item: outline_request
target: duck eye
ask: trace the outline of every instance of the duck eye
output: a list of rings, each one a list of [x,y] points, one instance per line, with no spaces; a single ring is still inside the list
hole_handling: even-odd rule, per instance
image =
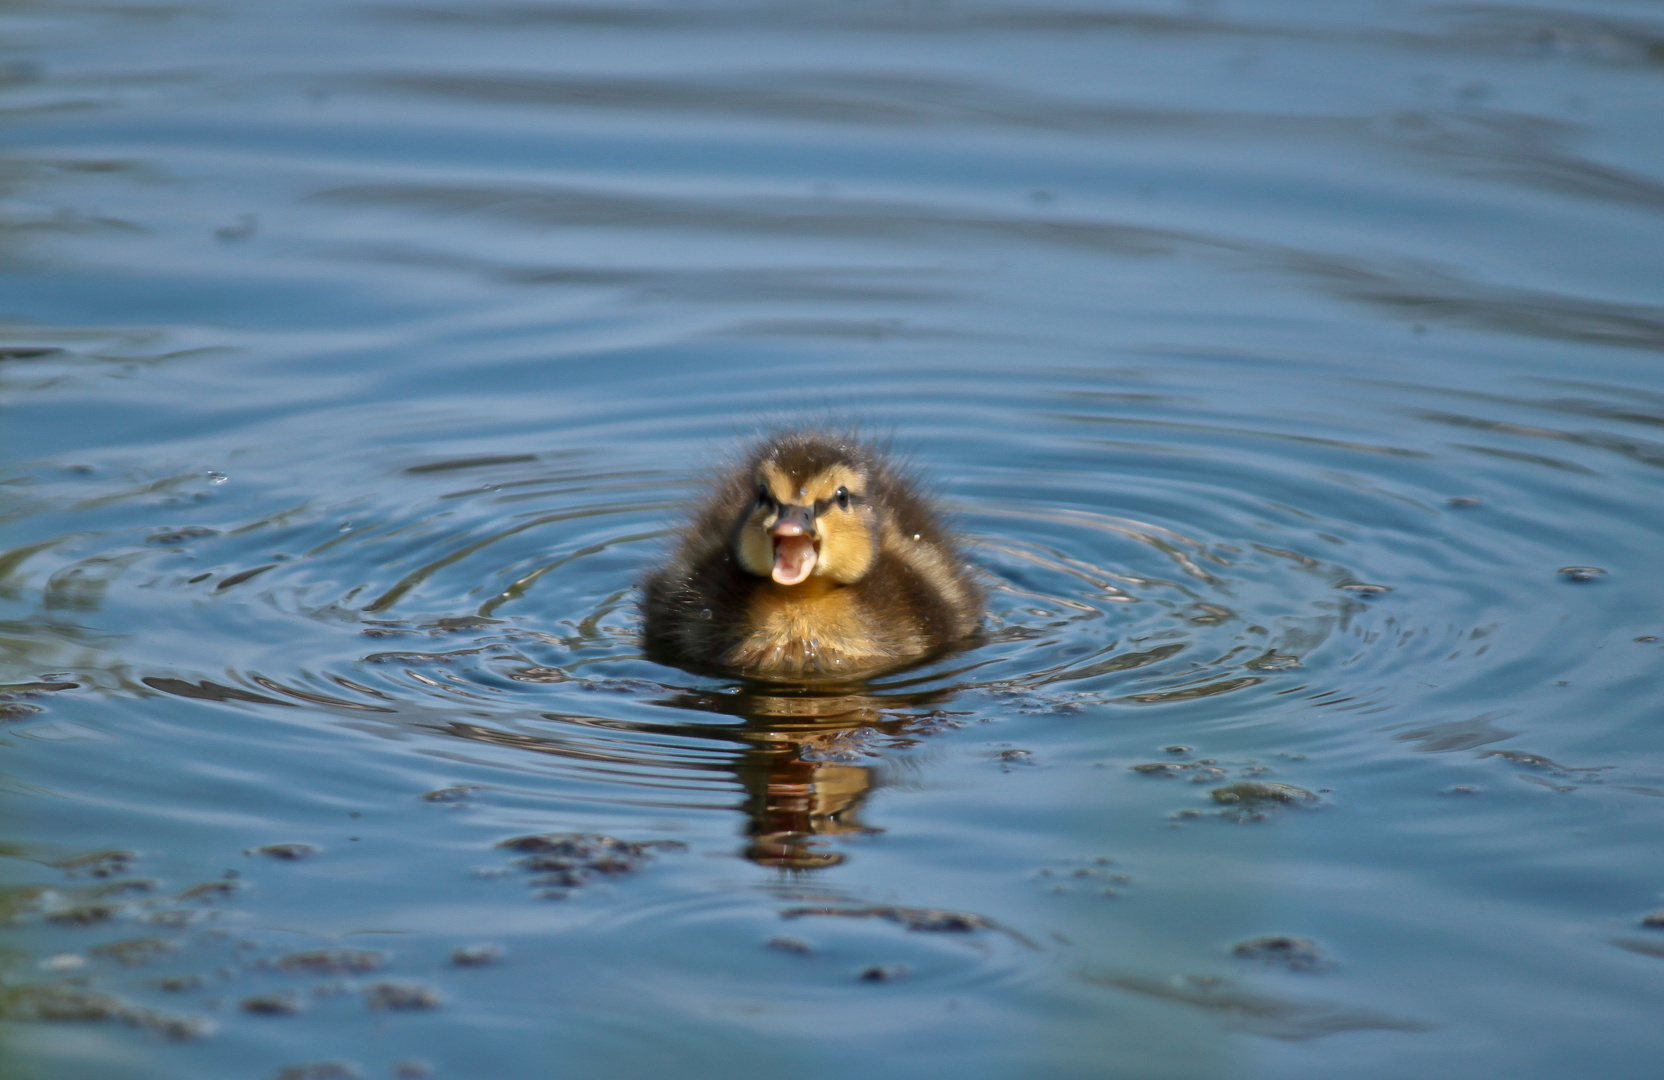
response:
[[[758,506],[765,507],[771,503],[771,497],[766,487],[759,487],[756,501]]]
[[[850,497],[847,487],[840,486],[835,493],[834,498],[840,509],[848,509]]]

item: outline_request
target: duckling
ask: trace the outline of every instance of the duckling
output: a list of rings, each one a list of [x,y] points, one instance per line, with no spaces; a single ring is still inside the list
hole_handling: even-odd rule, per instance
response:
[[[643,580],[644,637],[651,652],[670,661],[721,668],[767,679],[867,673],[920,658],[967,637],[979,627],[984,603],[982,589],[934,507],[874,444],[846,435],[805,429],[763,437],[714,483],[667,562]]]

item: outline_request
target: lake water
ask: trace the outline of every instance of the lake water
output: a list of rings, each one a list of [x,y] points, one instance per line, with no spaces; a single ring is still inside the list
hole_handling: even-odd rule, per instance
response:
[[[1664,858],[1664,565],[1664,5],[1652,1],[1521,4],[659,0],[293,0],[280,4],[114,2],[0,7],[0,722],[4,865],[0,1070],[9,1080],[433,1078],[1156,1078],[1654,1077],[1664,1054]],[[891,437],[956,514],[993,597],[983,639],[936,663],[833,694],[692,675],[641,656],[634,586],[721,455],[765,426],[831,419]]]

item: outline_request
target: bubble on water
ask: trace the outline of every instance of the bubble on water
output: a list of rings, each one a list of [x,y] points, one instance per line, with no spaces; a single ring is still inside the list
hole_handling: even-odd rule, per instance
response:
[[[229,478],[226,474],[214,470],[210,470],[204,474],[209,482],[216,485],[225,483]]]

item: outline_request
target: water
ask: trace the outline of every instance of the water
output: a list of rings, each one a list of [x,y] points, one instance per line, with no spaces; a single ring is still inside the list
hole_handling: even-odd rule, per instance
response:
[[[8,1077],[187,1078],[428,1074],[439,1077],[1645,1077],[1663,1054],[1664,933],[1641,923],[1663,900],[1664,732],[1657,726],[1664,435],[1659,5],[752,3],[11,4],[0,15],[0,237],[4,527],[0,568],[7,940],[0,1005]],[[740,685],[643,660],[632,587],[725,449],[767,424],[829,417],[891,435],[956,512],[994,597],[984,639],[960,654],[837,696]],[[548,842],[592,868],[531,870],[504,840],[554,832],[614,838]]]

